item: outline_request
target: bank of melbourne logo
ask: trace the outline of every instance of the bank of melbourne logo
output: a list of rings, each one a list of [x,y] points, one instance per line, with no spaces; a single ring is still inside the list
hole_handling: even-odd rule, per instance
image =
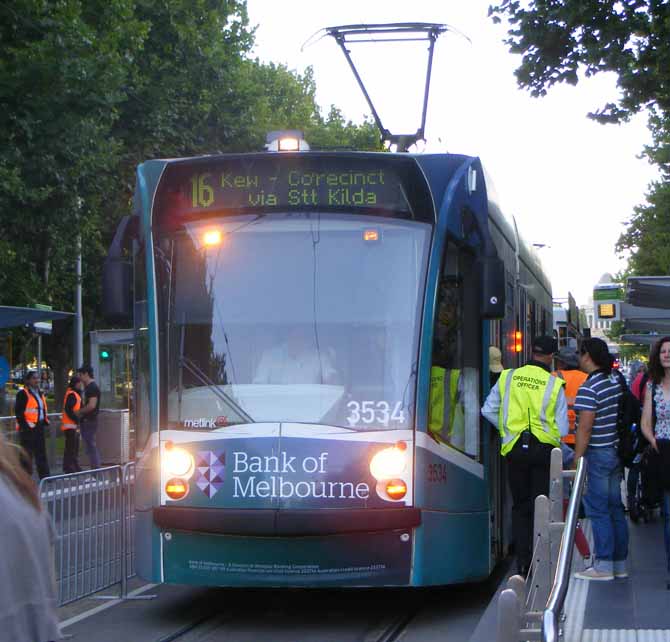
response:
[[[198,451],[195,456],[196,467],[195,474],[195,482],[198,487],[204,493],[211,499],[221,488],[224,482],[225,460],[225,451],[217,452],[209,451]]]

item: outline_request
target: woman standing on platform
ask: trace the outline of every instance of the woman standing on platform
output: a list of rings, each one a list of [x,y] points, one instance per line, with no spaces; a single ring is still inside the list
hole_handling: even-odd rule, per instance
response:
[[[15,448],[9,446],[0,435],[0,551],[0,585],[3,589],[3,598],[0,602],[0,639],[25,642],[44,642],[61,639],[58,620],[49,516],[42,509],[35,484],[21,465]]]
[[[651,446],[653,455],[650,461],[651,471],[663,490],[662,510],[664,522],[664,536],[667,559],[667,569],[669,574],[667,587],[670,591],[670,337],[666,336],[660,339],[654,346],[651,353],[649,363],[649,379],[644,401],[641,423],[642,432]]]

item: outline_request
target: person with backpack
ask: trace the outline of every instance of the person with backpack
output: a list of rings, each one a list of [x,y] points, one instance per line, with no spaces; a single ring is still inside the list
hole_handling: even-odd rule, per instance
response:
[[[579,389],[575,403],[575,410],[578,414],[575,449],[575,461],[584,456],[587,461],[587,489],[583,500],[586,514],[591,520],[593,530],[595,559],[593,566],[575,574],[576,578],[593,581],[607,581],[627,577],[626,561],[628,556],[628,528],[621,496],[621,483],[623,475],[623,464],[619,446],[619,429],[620,401],[625,393],[616,374],[612,372],[613,359],[605,342],[598,338],[588,338],[581,343],[579,359],[580,367],[589,376]]]
[[[651,353],[649,363],[649,379],[641,418],[642,432],[649,443],[651,448],[650,466],[653,470],[658,482],[663,490],[662,510],[664,526],[664,536],[667,560],[667,568],[669,575],[667,587],[670,591],[670,335],[660,339],[654,346]]]

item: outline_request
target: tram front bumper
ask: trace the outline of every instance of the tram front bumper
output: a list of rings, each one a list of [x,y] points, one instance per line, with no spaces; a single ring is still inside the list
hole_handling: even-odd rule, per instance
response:
[[[154,520],[161,529],[162,580],[170,583],[215,586],[286,587],[362,587],[410,585],[415,528],[421,524],[421,511],[417,508],[298,510],[244,510],[162,507],[154,509]]]
[[[269,537],[318,536],[384,531],[405,530],[415,528],[421,524],[421,512],[419,508],[407,507],[376,509],[307,509],[303,510],[269,509],[217,509],[162,506],[153,509],[154,521],[162,530],[171,530],[222,535]]]

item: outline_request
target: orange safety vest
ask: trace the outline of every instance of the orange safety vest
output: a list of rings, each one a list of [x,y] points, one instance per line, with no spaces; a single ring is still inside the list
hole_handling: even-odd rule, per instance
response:
[[[37,424],[39,416],[39,405],[33,394],[26,388],[21,388],[25,393],[27,397],[26,407],[24,413],[24,417],[26,422],[31,429],[35,427]],[[49,423],[47,416],[48,412],[46,399],[43,393],[40,392],[40,396],[42,400],[44,407],[45,423]],[[17,432],[20,428],[18,421],[15,423]]]
[[[81,407],[81,397],[79,393],[72,389],[68,389],[65,394],[63,405],[63,410],[61,418],[61,431],[75,429],[79,426],[71,421],[72,420],[65,411],[69,394],[70,395],[74,394],[76,399],[73,411],[75,412],[79,411]]]
[[[552,373],[565,381],[565,392],[568,410],[567,412],[569,424],[569,433],[561,439],[566,444],[575,444],[576,414],[574,406],[579,387],[584,383],[588,375],[582,371],[576,370],[560,370]]]

